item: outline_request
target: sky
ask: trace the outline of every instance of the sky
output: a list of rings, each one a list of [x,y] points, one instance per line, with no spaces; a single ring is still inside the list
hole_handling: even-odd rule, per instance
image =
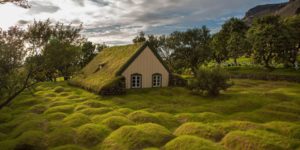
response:
[[[109,45],[121,45],[131,43],[133,38],[142,30],[147,34],[152,34],[157,35],[168,34],[176,30],[183,31],[189,28],[196,28],[205,25],[214,33],[218,31],[223,23],[231,17],[235,17],[242,18],[247,10],[257,5],[264,4],[285,2],[288,0],[29,0],[31,7],[30,9],[25,9],[9,3],[0,5],[0,28],[5,30],[12,26],[17,25],[25,27],[35,20],[46,20],[48,18],[54,22],[59,21],[67,24],[71,23],[75,25],[83,24],[83,29],[82,34],[91,41],[97,43],[105,43]]]

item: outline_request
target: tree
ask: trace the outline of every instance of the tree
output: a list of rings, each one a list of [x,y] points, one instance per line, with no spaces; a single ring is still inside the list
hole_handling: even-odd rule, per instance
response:
[[[92,42],[86,41],[88,42],[84,42],[81,49],[82,53],[82,59],[80,63],[81,64],[81,68],[82,67],[86,66],[95,56],[96,54],[95,50],[96,52],[96,44],[95,46]]]
[[[179,31],[173,32],[170,36],[170,45],[173,50],[174,48],[174,55],[175,59],[181,63],[186,68],[190,68],[194,74],[195,76],[197,72],[198,71],[196,71],[199,66],[199,65],[203,65],[205,63],[210,60],[211,53],[209,44],[211,39],[210,32],[204,25],[202,28],[200,28],[190,29],[185,32],[177,32]]]
[[[223,62],[227,60],[228,60],[229,56],[228,56],[229,54],[227,53],[229,53],[226,44],[227,46],[227,41],[225,35],[222,33],[220,32],[213,35],[212,40],[210,45],[212,50],[212,57],[219,65]]]
[[[251,28],[249,29],[248,34],[248,38],[252,45],[253,54],[254,58],[257,62],[262,63],[267,68],[272,68],[271,63],[274,61],[281,61],[284,56],[285,51],[289,49],[290,42],[289,40],[290,38],[286,26],[281,22],[279,17],[277,16],[269,16],[261,18],[260,18],[254,21],[254,22]]]
[[[53,69],[54,70],[58,70],[61,76],[62,75],[66,81],[67,80],[68,80],[71,75],[75,72],[77,68],[75,67],[80,64],[79,63],[81,53],[81,48],[68,42],[59,40],[59,39],[54,38],[50,40],[50,41],[46,46],[43,52],[44,57],[47,68]]]
[[[145,33],[142,31],[141,31],[138,36],[137,36],[133,39],[133,43],[138,43],[147,41],[146,40]]]

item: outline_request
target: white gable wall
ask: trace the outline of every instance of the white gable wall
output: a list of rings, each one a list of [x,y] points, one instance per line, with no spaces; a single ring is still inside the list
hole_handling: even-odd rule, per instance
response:
[[[162,87],[167,87],[169,82],[169,74],[168,72],[149,48],[150,47],[146,47],[146,48],[127,68],[122,74],[125,78],[126,82],[126,88],[131,88],[131,75],[137,73],[142,75],[142,88],[151,88],[152,86],[152,75],[156,73],[160,73],[162,76]]]

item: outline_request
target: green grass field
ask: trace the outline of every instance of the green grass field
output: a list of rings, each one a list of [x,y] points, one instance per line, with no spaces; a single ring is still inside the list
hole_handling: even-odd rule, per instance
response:
[[[0,110],[0,150],[21,149],[33,149],[78,150],[82,149],[125,150],[145,149],[150,150],[162,149],[169,150],[227,150],[289,150],[300,149],[300,84],[285,82],[242,80],[234,80],[235,85],[218,97],[205,97],[191,94],[188,90],[181,88],[147,89],[128,91],[127,96],[101,97],[78,88],[72,87],[63,82],[51,83],[42,83],[36,86],[35,91],[26,91],[16,98],[10,106]]]

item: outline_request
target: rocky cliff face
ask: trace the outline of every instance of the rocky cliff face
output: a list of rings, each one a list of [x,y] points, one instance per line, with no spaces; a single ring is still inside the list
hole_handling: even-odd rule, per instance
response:
[[[254,18],[261,17],[268,15],[278,15],[284,17],[292,16],[298,14],[300,14],[300,0],[289,0],[289,2],[277,4],[272,4],[260,5],[253,8],[248,11],[244,19],[246,22],[251,24]]]

